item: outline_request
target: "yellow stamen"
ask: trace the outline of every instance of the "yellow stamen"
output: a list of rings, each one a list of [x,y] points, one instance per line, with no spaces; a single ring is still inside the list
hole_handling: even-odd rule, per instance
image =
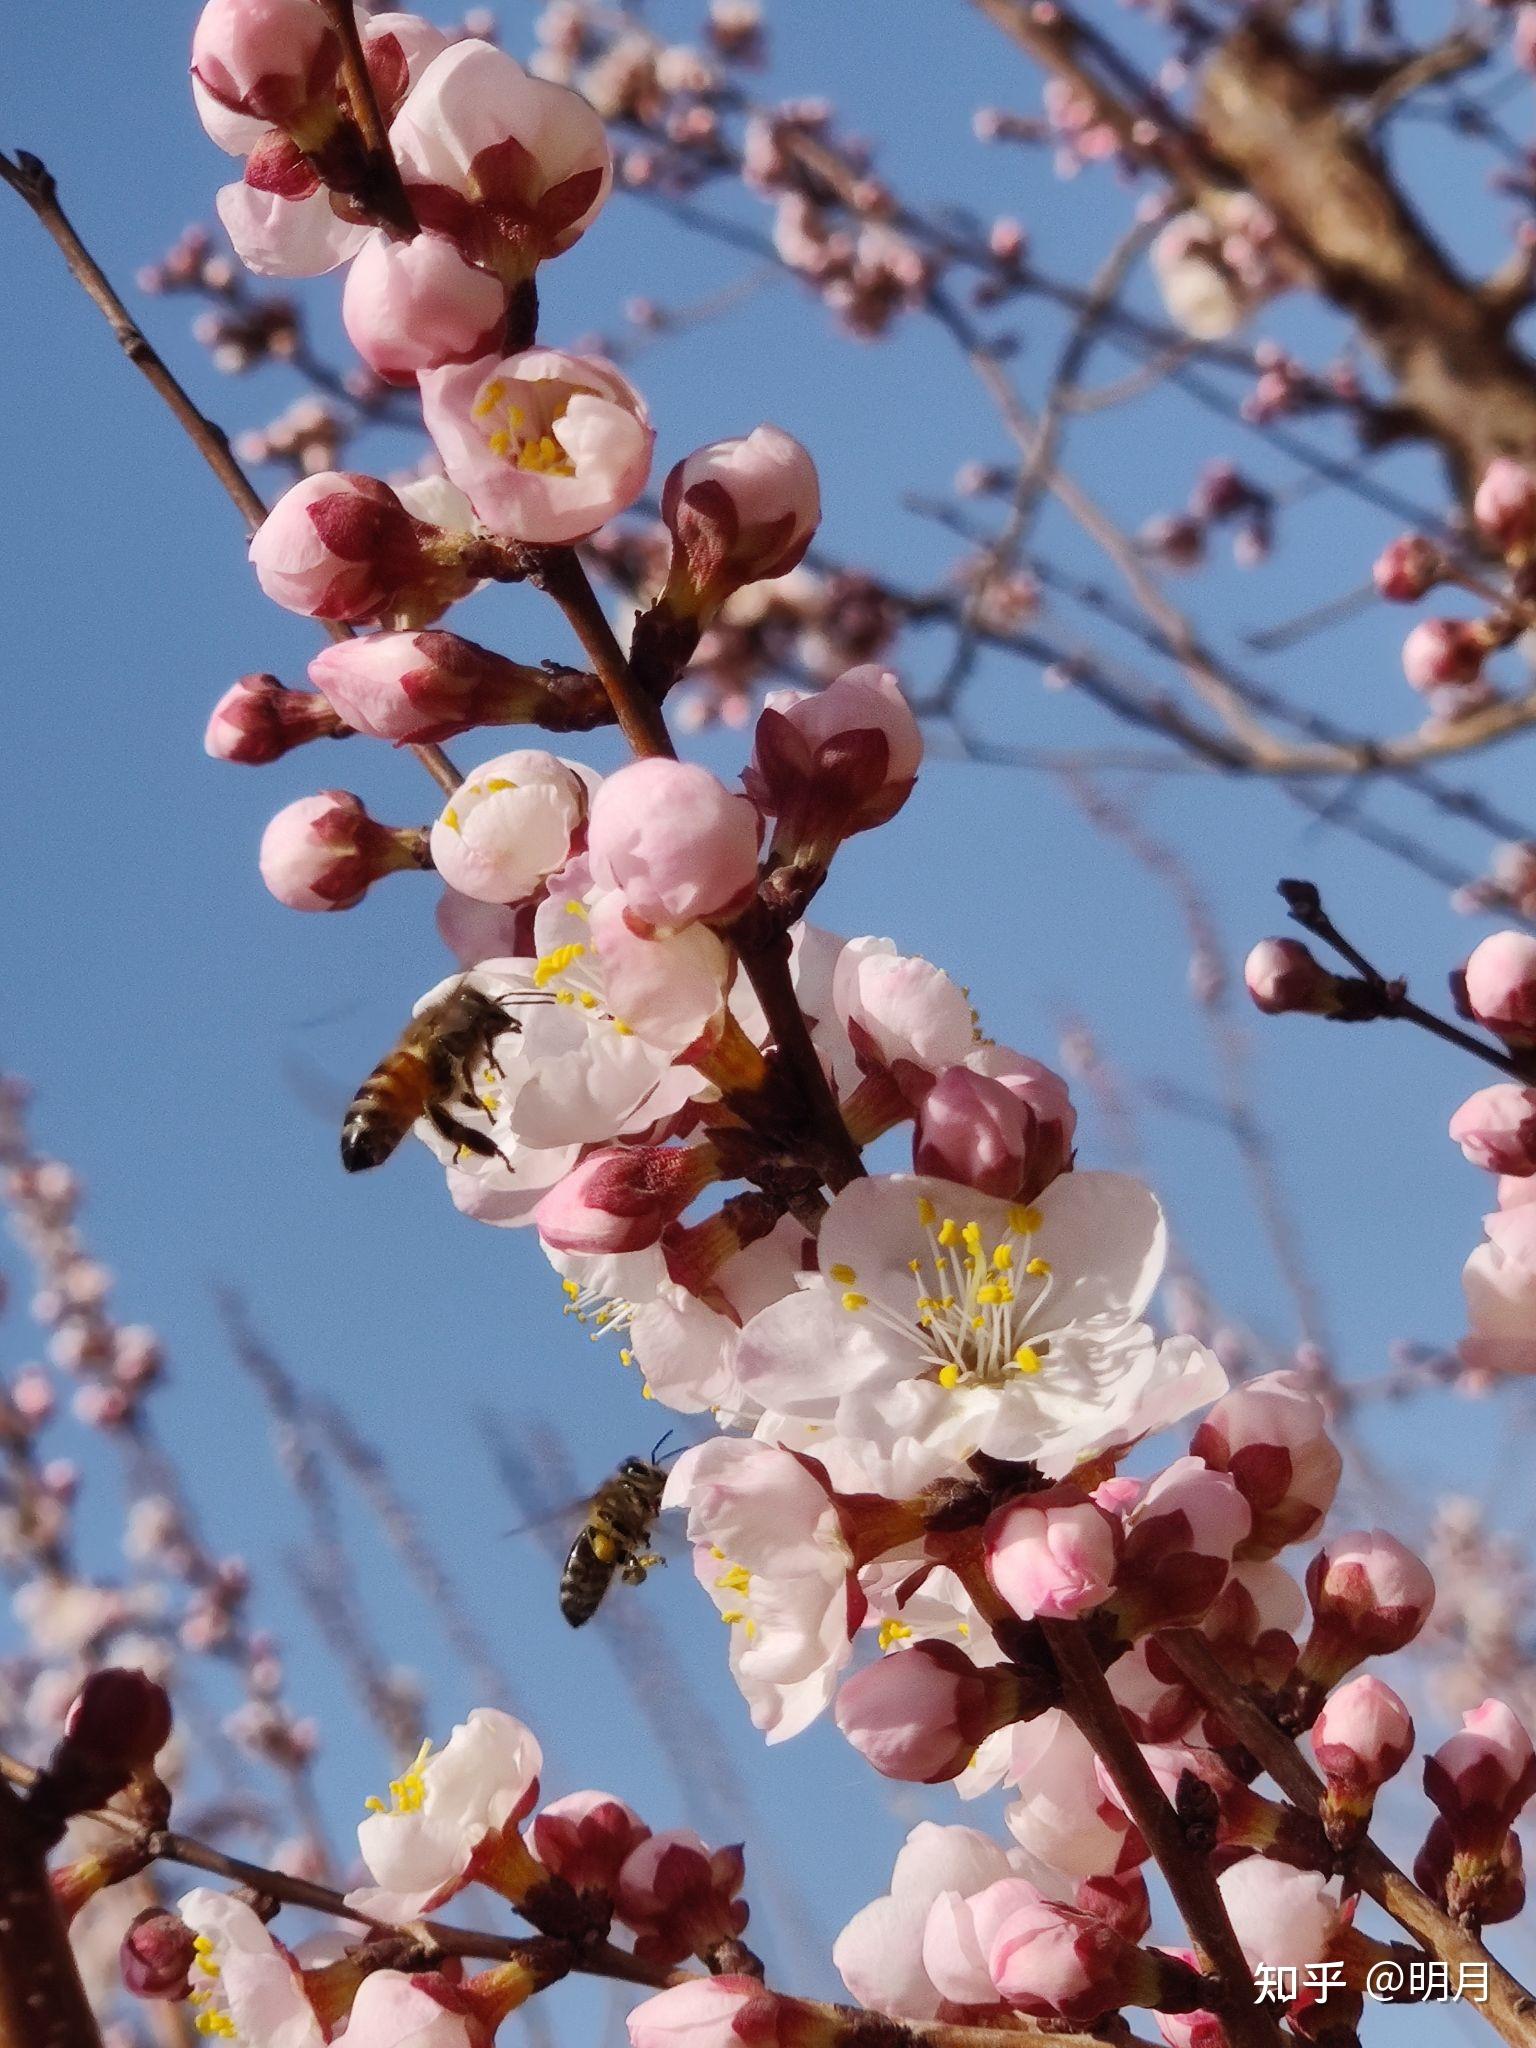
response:
[[[943,1387],[952,1391],[959,1383],[960,1377],[960,1369],[957,1364],[951,1363],[940,1368],[938,1375],[938,1383]]]
[[[1042,1370],[1042,1361],[1038,1352],[1028,1344],[1021,1344],[1013,1354],[1013,1363],[1024,1375],[1032,1375]]]
[[[883,1652],[888,1651],[894,1644],[911,1638],[913,1631],[910,1626],[892,1618],[884,1621],[880,1626],[877,1636],[878,1647]]]
[[[1027,1236],[1039,1230],[1042,1220],[1041,1213],[1036,1206],[1015,1205],[1010,1206],[1008,1214],[1009,1229],[1016,1235]]]
[[[856,1277],[855,1268],[845,1263],[837,1263],[830,1268],[830,1278],[843,1287],[852,1284]]]

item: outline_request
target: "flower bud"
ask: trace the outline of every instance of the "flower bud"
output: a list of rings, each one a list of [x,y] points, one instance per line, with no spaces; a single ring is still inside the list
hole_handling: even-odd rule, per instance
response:
[[[617,890],[624,899],[627,922],[641,935],[676,930],[702,919],[722,923],[745,908],[757,889],[758,816],[747,798],[729,791],[702,765],[650,758],[624,767],[603,782],[592,805],[588,848],[593,877],[600,888]]]
[[[1536,1751],[1521,1721],[1503,1701],[1489,1699],[1463,1715],[1463,1728],[1424,1761],[1424,1788],[1450,1832],[1458,1861],[1495,1866],[1508,1831],[1536,1788]]]
[[[728,1975],[690,1980],[645,2000],[627,2015],[630,2048],[830,2048],[839,2035],[831,2024],[812,2025],[809,2009],[769,1991],[754,1977]]]
[[[1470,1163],[1494,1174],[1524,1178],[1536,1173],[1536,1089],[1513,1082],[1501,1082],[1477,1091],[1460,1106],[1450,1121],[1448,1133]]]
[[[508,288],[497,278],[465,261],[452,242],[436,234],[421,234],[402,242],[380,234],[371,236],[350,265],[340,309],[346,333],[363,361],[386,383],[412,386],[418,373],[499,353],[507,318]]]
[[[744,1877],[744,1861],[739,1845],[711,1851],[697,1835],[685,1829],[650,1835],[630,1852],[619,1871],[615,1899],[617,1916],[636,1934],[635,1953],[651,1963],[674,1963],[692,1954],[706,1961],[724,1944],[739,1936],[747,1924],[750,1908],[738,1897]]]
[[[999,1081],[960,1065],[945,1069],[925,1094],[917,1112],[913,1136],[913,1171],[954,1181],[1003,1200],[1019,1199],[1029,1177],[1031,1146],[1037,1122],[1027,1105]]]
[[[1485,471],[1473,499],[1473,516],[1481,534],[1509,560],[1524,561],[1536,539],[1536,479],[1522,463],[1503,456],[1494,458]]]
[[[1435,1818],[1413,1865],[1414,1882],[1437,1904],[1452,1915],[1484,1926],[1513,1920],[1524,1910],[1526,1892],[1520,1838],[1513,1830],[1507,1833],[1492,1865],[1458,1855],[1454,1834],[1443,1818]]]
[[[369,816],[359,797],[332,789],[287,805],[270,820],[263,835],[259,856],[260,875],[271,893],[290,908],[309,911],[332,911],[354,907],[377,879],[392,871],[430,866],[425,834],[414,829],[386,827]]]
[[[1217,1882],[1234,1933],[1252,1969],[1303,1969],[1324,1959],[1343,1921],[1339,1901],[1327,1888],[1327,1881],[1316,1872],[1292,1868],[1260,1856],[1247,1856],[1220,1875]]]
[[[843,839],[886,822],[907,801],[924,752],[921,734],[894,673],[873,663],[847,670],[819,693],[772,692],[758,720],[752,759],[743,776],[744,786],[758,807],[776,819],[772,854],[776,863],[823,870]]]
[[[545,1245],[563,1252],[611,1254],[641,1250],[657,1243],[663,1231],[717,1174],[719,1168],[711,1147],[611,1146],[594,1150],[541,1197],[532,1218]]]
[[[674,541],[668,578],[660,601],[672,615],[706,623],[731,593],[749,583],[783,576],[801,561],[820,521],[819,487],[814,462],[801,444],[784,431],[765,423],[746,436],[704,446],[673,467],[662,488],[661,513]]]
[[[573,766],[542,750],[520,748],[476,767],[456,791],[431,830],[432,859],[447,886],[486,903],[507,904],[526,900],[568,861],[587,822],[588,786]]]
[[[1509,1044],[1524,1047],[1536,1045],[1536,936],[1511,930],[1492,934],[1474,949],[1458,979],[1466,1013]]]
[[[1266,1014],[1297,1012],[1321,1015],[1335,1015],[1339,1007],[1338,978],[1321,964],[1302,941],[1283,937],[1262,940],[1251,949],[1244,966],[1244,982],[1255,1005]]]
[[[352,729],[399,744],[441,741],[481,725],[533,723],[560,730],[584,729],[606,720],[606,700],[594,678],[573,671],[556,673],[523,665],[444,630],[375,634],[331,644],[310,662],[309,677]]]
[[[1487,652],[1487,645],[1475,626],[1466,621],[1444,618],[1422,620],[1409,632],[1403,644],[1402,660],[1405,676],[1411,687],[1424,694],[1449,686],[1462,686],[1479,681]]]
[[[123,1985],[133,1996],[158,1999],[182,1999],[190,1994],[189,1974],[196,1956],[194,1931],[175,1913],[156,1906],[142,1910],[131,1922],[120,1943],[119,1960]]]
[[[1061,1485],[1001,1507],[989,1518],[984,1531],[986,1572],[996,1592],[1021,1619],[1072,1620],[1102,1604],[1112,1592],[1121,1539],[1120,1523],[1072,1485]]]
[[[1379,555],[1373,567],[1373,579],[1378,593],[1387,601],[1405,603],[1418,602],[1440,579],[1445,565],[1438,549],[1425,536],[1412,533],[1396,538]]]
[[[470,578],[431,559],[427,546],[436,531],[411,515],[388,484],[366,475],[329,471],[301,479],[279,499],[253,537],[248,552],[261,587],[275,602],[301,615],[356,624],[386,621],[426,624],[469,587]]]
[[[210,134],[222,147],[231,131],[220,115],[242,116],[285,131],[306,147],[322,141],[338,119],[335,84],[341,56],[340,44],[315,0],[208,0],[194,30],[191,71],[201,110],[207,100],[213,103],[204,116]]]
[[[1029,1144],[1025,1176],[1016,1196],[1027,1202],[1033,1201],[1061,1174],[1072,1167],[1076,1116],[1066,1082],[1054,1071],[1029,1056],[999,1044],[987,1043],[970,1052],[965,1063],[970,1070],[997,1082],[1015,1096],[1028,1113]]]
[[[540,1862],[555,1876],[563,1879],[578,1891],[593,1891],[612,1897],[625,1859],[651,1834],[648,1827],[633,1810],[610,1794],[588,1791],[564,1796],[543,1808],[532,1823],[533,1848]]]
[[[67,1816],[103,1805],[135,1783],[157,1808],[151,1824],[163,1826],[166,1795],[154,1775],[154,1761],[172,1733],[172,1708],[164,1687],[137,1669],[111,1667],[89,1674],[69,1707],[61,1737],[47,1765],[45,1777],[50,1810]],[[104,1870],[103,1858],[87,1857],[83,1865],[92,1871]],[[78,1903],[94,1888],[89,1878],[80,1885]],[[95,1877],[94,1886],[110,1880],[110,1874]],[[143,1867],[141,1855],[133,1868]]]
[[[1220,1399],[1206,1415],[1191,1441],[1191,1453],[1214,1471],[1229,1473],[1252,1512],[1252,1530],[1236,1551],[1240,1558],[1266,1558],[1317,1533],[1333,1501],[1342,1471],[1341,1456],[1327,1433],[1324,1404],[1291,1373],[1279,1372],[1248,1381]]]
[[[1434,1578],[1419,1558],[1387,1531],[1346,1532],[1317,1554],[1309,1566],[1305,1581],[1314,1624],[1298,1665],[1299,1677],[1312,1686],[1328,1689],[1367,1658],[1396,1652],[1416,1637],[1434,1606]]]
[[[1129,1636],[1197,1621],[1214,1602],[1226,1579],[1237,1547],[1248,1537],[1253,1520],[1247,1503],[1231,1475],[1211,1470],[1196,1457],[1176,1460],[1153,1480],[1126,1520],[1124,1543],[1115,1586],[1115,1610],[1122,1632]]]
[[[985,1736],[1026,1716],[1038,1703],[1026,1697],[1028,1681],[1010,1666],[977,1667],[957,1645],[934,1640],[888,1654],[847,1680],[836,1695],[835,1718],[840,1731],[880,1774],[906,1782],[937,1783],[955,1778],[969,1763]]]
[[[1099,1917],[1038,1897],[1033,1903],[1021,1903],[994,1931],[986,1955],[987,1970],[998,1996],[1014,2010],[1033,2018],[1089,2025],[1126,2003],[1161,2003],[1166,1988],[1170,2005],[1179,2002],[1173,1984],[1163,1985],[1163,1976],[1193,1977],[1185,1967],[1150,1953],[1144,1955]]]
[[[217,701],[204,735],[205,750],[211,757],[245,765],[263,765],[316,738],[341,736],[349,729],[324,696],[286,687],[269,674],[253,674],[242,677]]]
[[[1390,1687],[1372,1675],[1360,1675],[1333,1693],[1326,1701],[1311,1731],[1311,1747],[1328,1784],[1321,1812],[1330,1841],[1341,1850],[1356,1842],[1370,1819],[1376,1792],[1402,1768],[1414,1746],[1414,1725],[1406,1705]]]

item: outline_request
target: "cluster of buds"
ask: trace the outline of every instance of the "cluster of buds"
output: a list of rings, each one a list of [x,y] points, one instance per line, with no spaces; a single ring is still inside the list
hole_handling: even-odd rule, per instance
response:
[[[1243,476],[1231,461],[1221,460],[1209,463],[1198,478],[1185,511],[1160,516],[1144,524],[1137,538],[1141,549],[1174,570],[1195,568],[1205,560],[1210,534],[1222,525],[1232,528],[1232,557],[1239,567],[1254,568],[1269,556],[1273,538],[1274,504],[1272,494]]]

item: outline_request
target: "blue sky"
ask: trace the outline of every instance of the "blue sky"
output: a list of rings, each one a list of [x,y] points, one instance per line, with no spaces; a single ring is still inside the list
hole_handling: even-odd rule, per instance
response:
[[[409,760],[350,748],[249,772],[206,761],[200,735],[210,703],[237,673],[266,668],[297,681],[316,637],[254,588],[234,515],[18,206],[0,208],[6,294],[0,302],[0,556],[8,713],[0,759],[8,831],[2,1060],[34,1084],[37,1141],[86,1173],[92,1248],[121,1276],[120,1310],[164,1332],[174,1369],[157,1409],[221,1544],[252,1561],[258,1610],[290,1648],[294,1694],[324,1722],[326,1797],[341,1828],[388,1773],[295,1598],[284,1560],[304,1529],[271,1463],[261,1405],[232,1368],[212,1292],[234,1284],[286,1365],[381,1445],[503,1655],[552,1757],[551,1790],[605,1782],[664,1823],[687,1815],[601,1645],[562,1630],[544,1554],[503,1534],[514,1517],[491,1472],[478,1416],[491,1407],[524,1435],[544,1419],[577,1444],[584,1478],[654,1440],[656,1411],[559,1316],[559,1290],[530,1241],[460,1220],[423,1151],[352,1182],[298,1072],[343,1097],[443,968],[428,882],[404,877],[348,916],[302,919],[267,898],[253,861],[262,823],[281,802],[338,779],[396,821],[425,818],[427,787]],[[1283,1347],[1296,1318],[1227,1137],[1151,1095],[1213,1089],[1205,1030],[1187,995],[1187,943],[1169,894],[1100,837],[1053,778],[933,758],[904,814],[842,854],[818,915],[842,932],[886,932],[965,981],[989,1031],[1051,1059],[1065,1020],[1083,1017],[1135,1103],[1147,1164],[1189,1257],[1230,1314]],[[1444,1121],[1481,1074],[1405,1030],[1250,1019],[1233,1009],[1344,1378],[1378,1375],[1394,1337],[1452,1340],[1461,1326],[1458,1272],[1489,1190],[1444,1139]],[[822,467],[827,548],[919,583],[943,574],[951,543],[899,506],[903,493],[942,493],[961,460],[1007,454],[984,400],[929,327],[911,320],[877,348],[837,338],[820,308],[781,283],[635,359],[660,432],[659,463],[768,417],[804,438]],[[771,91],[833,93],[902,191],[1020,215],[1045,267],[1080,276],[1123,217],[1108,180],[1056,181],[1044,159],[975,144],[968,121],[977,102],[1034,108],[1034,88],[1011,53],[963,8],[890,0],[828,33],[820,0],[780,0]],[[176,0],[97,10],[66,53],[55,9],[19,10],[8,22],[0,136],[46,157],[88,242],[123,285],[210,204],[229,167],[196,127],[183,76],[193,10]],[[1180,847],[1217,913],[1229,967],[1276,921],[1273,880],[1298,870],[1319,880],[1342,923],[1431,1000],[1479,933],[1432,886],[1259,788],[1179,775],[1138,790],[1148,828]],[[891,1848],[920,1802],[889,1797],[825,1727],[787,1750],[763,1752],[724,1673],[723,1642],[683,1571],[673,1570],[635,1604],[660,1616],[746,1774],[776,1864],[809,1872],[810,1913],[824,1933],[885,1884]],[[622,200],[543,281],[545,337],[614,332],[625,299],[696,300],[751,265]],[[1391,522],[1311,499],[1286,514],[1276,562],[1248,576],[1222,566],[1180,592],[1224,635],[1267,622],[1358,583]],[[1233,451],[1276,484],[1292,465],[1173,401],[1094,422],[1074,445],[1083,478],[1129,523],[1182,501],[1203,458]],[[1372,613],[1261,672],[1347,721],[1412,723],[1395,656],[1403,619]],[[1507,1411],[1437,1393],[1367,1424],[1411,1500],[1478,1488]],[[391,1655],[423,1673],[439,1729],[474,1701],[367,1517],[348,1514],[373,1620]],[[213,414],[234,428],[269,419],[296,391],[282,370],[222,380],[187,335],[188,305],[128,293],[150,331]],[[989,732],[1046,745],[1120,740],[1101,715],[1043,691],[1028,668],[984,666],[974,700]],[[464,628],[526,659],[572,652],[529,591],[481,597]],[[1468,175],[1431,159],[1435,206],[1472,222],[1469,262],[1494,256],[1503,209]],[[1033,307],[1016,318],[1024,389],[1051,359],[1059,328]],[[1518,811],[1531,760],[1524,740],[1475,779]],[[1330,333],[1313,315],[1282,308],[1263,328],[1318,354]],[[408,459],[409,441],[383,435],[348,459],[387,470]],[[1043,530],[1057,558],[1087,571],[1094,559],[1051,514]],[[1083,1159],[1116,1164],[1115,1136],[1087,1109]],[[318,339],[338,348],[332,285],[309,292]],[[726,733],[696,750],[724,773],[740,766],[742,737]],[[1429,466],[1404,458],[1388,473],[1433,503]],[[87,1524],[108,1557],[114,1505],[99,1494]],[[915,643],[912,682],[932,680],[947,650]],[[1438,842],[1477,867],[1478,835],[1443,827]],[[531,9],[504,10],[508,46],[527,47]],[[603,736],[582,751],[602,767],[617,757]]]

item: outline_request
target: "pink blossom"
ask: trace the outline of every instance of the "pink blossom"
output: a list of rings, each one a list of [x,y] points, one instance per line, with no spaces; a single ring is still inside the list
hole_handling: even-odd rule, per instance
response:
[[[1359,1675],[1329,1696],[1311,1730],[1311,1748],[1328,1782],[1330,1799],[1368,1813],[1375,1792],[1402,1768],[1414,1746],[1414,1725],[1408,1709],[1391,1687],[1372,1675]]]
[[[1468,1009],[1476,1021],[1512,1045],[1525,1046],[1536,1044],[1536,935],[1509,930],[1490,935],[1475,948],[1462,971],[1462,983]]]
[[[532,1828],[533,1850],[546,1868],[579,1891],[592,1891],[613,1896],[625,1858],[650,1834],[648,1826],[625,1804],[606,1792],[589,1791],[570,1794],[549,1803],[538,1813]]]
[[[508,293],[501,280],[465,261],[453,244],[439,235],[423,234],[398,242],[379,232],[368,239],[351,264],[342,298],[342,318],[347,335],[365,363],[386,382],[410,385],[418,372],[474,361],[496,352],[506,324]]]
[[[213,758],[248,765],[264,765],[315,738],[338,736],[347,729],[325,697],[284,687],[273,675],[253,674],[242,677],[217,701],[204,734],[205,751]]]
[[[449,478],[465,493],[482,523],[496,535],[530,544],[565,544],[585,537],[632,503],[646,484],[654,438],[644,401],[610,363],[536,347],[508,357],[423,372],[420,381],[424,418]]]
[[[1033,1901],[1020,1901],[993,1932],[986,1955],[987,1971],[999,1996],[1017,2011],[1038,2019],[1056,2018],[1086,2026],[1130,2000],[1141,1984],[1143,1972],[1136,1950],[1102,1920],[1037,1896]]]
[[[249,1905],[233,1895],[201,1886],[181,1897],[177,1910],[199,1945],[198,1954],[210,1967],[197,1971],[200,2017],[206,2016],[205,2032],[220,2032],[250,2041],[282,2043],[284,2048],[323,2048],[326,2035],[305,1993],[298,1969]]]
[[[937,2016],[942,1994],[927,1971],[925,1929],[936,1901],[948,1895],[968,1900],[1011,1874],[1009,1852],[976,1829],[923,1822],[913,1829],[895,1860],[889,1894],[863,1907],[840,1933],[832,1957],[851,1995],[867,2008],[901,2019],[926,2020]]]
[[[1521,1177],[1536,1175],[1536,1089],[1513,1082],[1500,1082],[1477,1091],[1457,1109],[1449,1124],[1449,1134],[1470,1163],[1492,1173]]]
[[[1316,1535],[1335,1496],[1342,1468],[1341,1456],[1327,1433],[1325,1405],[1291,1372],[1259,1376],[1228,1393],[1209,1411],[1192,1438],[1190,1452],[1213,1470],[1229,1473],[1251,1510],[1254,1525],[1236,1553],[1245,1558],[1267,1557]]]
[[[616,1894],[617,1916],[636,1935],[635,1952],[649,1962],[671,1965],[693,1954],[707,1961],[721,1945],[741,1935],[749,1917],[747,1903],[738,1896],[744,1879],[744,1860],[739,1845],[711,1851],[693,1831],[680,1829],[648,1836],[634,1847],[619,1872]]]
[[[1337,1008],[1338,978],[1322,966],[1302,942],[1288,938],[1268,938],[1253,946],[1244,965],[1244,982],[1255,1005],[1266,1014],[1297,1012],[1328,1015]]]
[[[1019,1617],[1073,1620],[1105,1602],[1113,1588],[1121,1538],[1119,1522],[1069,1484],[1019,1500],[994,1512],[984,1531],[987,1576],[996,1590]]]
[[[259,275],[309,278],[327,273],[356,254],[365,245],[371,230],[339,213],[331,194],[293,145],[271,130],[249,156],[243,178],[219,189],[215,202],[219,220],[242,263]]]
[[[1370,1656],[1392,1654],[1416,1637],[1434,1606],[1434,1578],[1419,1558],[1387,1531],[1350,1531],[1336,1538],[1313,1559],[1306,1574],[1306,1590],[1313,1609],[1313,1626],[1298,1669],[1307,1679],[1327,1687]]]
[[[771,693],[758,720],[752,757],[742,783],[759,808],[776,819],[773,848],[779,861],[824,868],[842,840],[888,821],[904,804],[913,787],[923,751],[922,736],[893,672],[869,663],[846,671],[819,693]]]
[[[672,559],[662,601],[674,615],[697,619],[711,615],[730,593],[746,584],[784,575],[800,562],[820,521],[819,487],[814,463],[802,444],[778,428],[764,423],[745,437],[712,443],[689,455],[669,472],[662,491],[661,514],[673,537]]]
[[[1502,1202],[1501,1210],[1483,1220],[1489,1238],[1469,1255],[1461,1276],[1471,1330],[1459,1346],[1462,1362],[1475,1371],[1495,1373],[1536,1373],[1536,1202],[1515,1206]],[[1536,1180],[1528,1179],[1516,1183],[1523,1188],[1536,1187]]]
[[[1486,644],[1472,624],[1456,619],[1436,618],[1421,621],[1410,630],[1403,644],[1402,659],[1405,676],[1413,689],[1425,693],[1449,686],[1467,685],[1479,681],[1487,652]]]
[[[1373,566],[1373,580],[1378,593],[1389,602],[1410,603],[1421,600],[1440,578],[1445,565],[1439,550],[1425,536],[1412,533],[1398,537],[1384,549]]]
[[[650,1247],[719,1170],[709,1147],[612,1145],[592,1152],[541,1197],[533,1217],[543,1242],[560,1251],[604,1255],[637,1251]]]
[[[335,85],[341,55],[339,42],[315,0],[207,0],[193,35],[192,78],[199,91],[199,110],[213,103],[204,119],[214,140],[228,148],[226,137],[240,133],[219,120],[218,114],[243,116],[263,126],[285,129],[307,147],[322,142],[338,120]]]
[[[675,931],[700,920],[727,921],[751,900],[757,881],[758,818],[748,798],[729,792],[710,771],[697,764],[658,758],[634,762],[606,779],[593,803],[589,832],[589,857],[595,882],[622,895],[628,920],[640,932]]]
[[[514,903],[530,897],[568,861],[587,822],[588,781],[576,767],[540,749],[518,749],[481,764],[465,778],[431,829],[433,862],[446,883],[466,895],[488,903]]]
[[[1013,1729],[1007,1779],[1018,1795],[1003,1815],[1010,1832],[1023,1850],[1070,1878],[1086,1878],[1122,1871],[1144,1856],[1145,1849],[1122,1809],[1102,1788],[1092,1747],[1062,1709],[1052,1709]]]
[[[627,2023],[631,2048],[793,2048],[798,2031],[787,2023],[794,2011],[793,2001],[780,1999],[755,1978],[727,1975],[697,1978],[650,1997],[629,2013]]]
[[[853,1046],[860,1069],[867,1073],[889,1073],[909,1099],[924,1094],[943,1067],[965,1063],[973,1048],[975,1029],[966,993],[943,972],[923,958],[899,955],[892,940],[869,937],[852,940],[839,954],[834,972],[833,997],[836,1013]]]
[[[1473,516],[1484,538],[1498,548],[1509,560],[1524,560],[1536,539],[1536,479],[1522,462],[1503,456],[1495,457],[1484,472],[1473,499]]]
[[[489,2048],[490,2032],[468,1996],[441,1977],[430,1974],[410,1975],[389,1969],[373,1971],[362,1979],[352,2004],[346,2028],[355,2048]]]
[[[452,240],[467,259],[485,266],[511,285],[530,276],[540,262],[572,247],[596,215],[611,186],[611,161],[602,121],[576,92],[529,75],[511,56],[483,41],[468,38],[450,47],[427,66],[392,123],[390,139],[416,217],[423,228]]]
[[[1446,1823],[1458,1854],[1486,1864],[1496,1860],[1510,1828],[1536,1788],[1536,1750],[1521,1720],[1503,1701],[1490,1698],[1463,1715],[1463,1728],[1424,1761],[1424,1788]]]
[[[984,2008],[994,2005],[999,1997],[986,1963],[994,1936],[1007,1919],[1022,1908],[1032,1908],[1043,1900],[1039,1887],[1022,1877],[1007,1875],[968,1896],[951,1888],[940,1892],[934,1900],[922,1930],[922,1967],[941,1996],[951,2005]]]
[[[615,1015],[651,1048],[679,1055],[712,1042],[725,1019],[726,998],[735,958],[724,940],[702,923],[650,937],[631,928],[621,894],[612,892],[599,898],[590,911],[591,947],[601,965],[606,993]]]
[[[1028,1705],[1010,1668],[977,1666],[956,1644],[933,1640],[888,1654],[847,1680],[838,1692],[835,1715],[839,1729],[864,1758],[884,1776],[909,1782],[938,1783],[958,1777],[988,1735],[1020,1718]]]
[[[260,844],[259,865],[263,881],[274,896],[290,908],[309,911],[337,911],[355,906],[375,881],[391,871],[428,864],[422,834],[383,825],[371,818],[359,798],[345,791],[332,790],[288,804],[269,821]]]
[[[1216,1880],[1234,1932],[1252,1970],[1302,1968],[1324,1959],[1342,1923],[1340,1904],[1321,1875],[1257,1856],[1248,1856],[1224,1871]]]
[[[1252,1523],[1251,1510],[1231,1475],[1209,1469],[1198,1457],[1177,1459],[1151,1482],[1141,1500],[1126,1519],[1124,1545],[1116,1578],[1116,1610],[1124,1632],[1140,1634],[1152,1628],[1188,1625],[1205,1613],[1220,1592],[1238,1546],[1248,1537]]]
[[[276,603],[303,615],[354,623],[370,623],[416,603],[439,578],[423,547],[433,531],[410,515],[389,486],[370,476],[326,471],[300,480],[280,498],[250,542],[250,558],[262,588]],[[429,619],[449,601],[447,593],[427,615]]]

